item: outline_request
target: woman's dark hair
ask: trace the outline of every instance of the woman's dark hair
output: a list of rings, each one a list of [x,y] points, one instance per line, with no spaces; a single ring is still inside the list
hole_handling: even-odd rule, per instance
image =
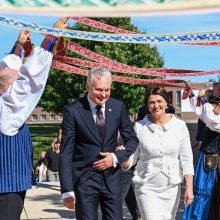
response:
[[[169,104],[169,95],[163,87],[155,87],[151,89],[146,91],[144,101],[145,105],[149,104],[148,103],[148,100],[150,95],[159,95],[163,97],[168,104]]]

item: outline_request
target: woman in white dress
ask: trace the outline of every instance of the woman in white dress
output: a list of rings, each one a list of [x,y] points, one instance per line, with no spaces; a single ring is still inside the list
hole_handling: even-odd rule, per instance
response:
[[[165,113],[169,100],[167,92],[163,88],[155,87],[149,93],[147,97],[149,110],[152,114],[146,115],[144,119],[135,123],[135,127],[136,133],[139,139],[139,145],[136,151],[123,165],[123,169],[128,169],[132,166],[137,163],[135,174],[133,179],[135,186],[135,192],[142,219],[145,220],[174,220],[178,206],[181,192],[181,184],[184,175],[186,182],[186,187],[184,204],[187,206],[193,201],[193,177],[194,173],[193,162],[193,158],[188,129],[187,128],[185,122],[175,117],[175,115]]]

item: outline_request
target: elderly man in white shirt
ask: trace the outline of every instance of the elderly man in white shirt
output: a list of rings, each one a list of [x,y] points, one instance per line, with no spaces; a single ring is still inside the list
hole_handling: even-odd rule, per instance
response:
[[[9,220],[15,220],[19,219],[22,211],[26,190],[31,188],[32,160],[33,151],[30,133],[25,122],[37,104],[44,90],[49,72],[53,56],[52,51],[55,45],[56,37],[52,36],[47,36],[40,47],[36,47],[32,52],[26,63],[22,64],[21,56],[23,47],[25,43],[30,37],[30,33],[22,30],[9,56],[5,57],[0,63],[0,165],[0,219]],[[64,28],[68,26],[65,23],[68,18],[62,17],[54,25],[55,28]]]

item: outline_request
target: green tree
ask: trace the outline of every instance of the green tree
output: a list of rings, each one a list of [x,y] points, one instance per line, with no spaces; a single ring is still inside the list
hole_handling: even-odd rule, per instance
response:
[[[164,65],[163,59],[159,54],[156,47],[145,44],[108,43],[73,39],[72,41],[99,54],[119,62],[133,66],[143,68],[160,68]],[[55,70],[51,70],[46,89],[40,103],[43,108],[49,111],[53,111],[57,113],[61,112],[64,105],[83,96],[86,91],[85,87],[86,81],[86,77]],[[140,106],[143,105],[143,95],[147,87],[114,82],[112,86],[112,92],[110,96],[123,100],[128,110],[131,115],[135,114]],[[135,31],[138,32],[138,28],[130,23],[130,18],[91,18],[94,20],[131,31]],[[93,32],[100,32],[102,31],[82,24],[76,23],[72,29]],[[149,77],[132,74],[128,75],[126,74],[112,73],[117,75],[128,76],[145,79],[149,78]],[[83,59],[87,59],[69,50],[67,56]]]

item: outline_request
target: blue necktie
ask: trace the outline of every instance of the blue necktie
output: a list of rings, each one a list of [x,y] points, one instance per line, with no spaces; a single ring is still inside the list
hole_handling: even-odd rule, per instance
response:
[[[102,140],[103,140],[105,132],[105,119],[103,115],[103,112],[101,108],[101,105],[97,105],[96,108],[97,109],[96,122],[99,132],[101,139]]]

